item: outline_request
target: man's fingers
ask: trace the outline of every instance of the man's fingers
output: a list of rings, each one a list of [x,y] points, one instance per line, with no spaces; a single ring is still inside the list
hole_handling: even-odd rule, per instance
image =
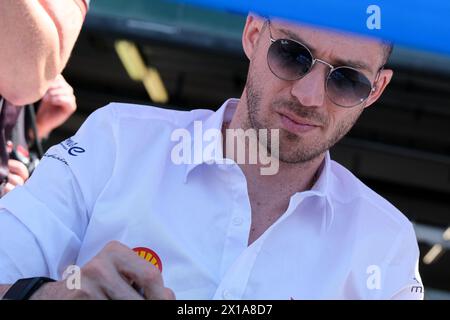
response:
[[[24,179],[17,175],[13,174],[10,173],[8,176],[8,181],[11,185],[16,186],[23,185],[24,183]]]
[[[162,276],[158,269],[150,263],[140,257],[132,250],[121,243],[113,241],[106,245],[104,249],[82,269],[82,277],[88,285],[88,296],[99,294],[99,291],[111,299],[173,299],[176,297],[171,290],[164,287]]]
[[[70,87],[56,87],[48,90],[46,94],[47,95],[51,97],[54,96],[63,95],[72,96],[74,92],[72,88]]]
[[[62,75],[58,75],[55,79],[51,84],[49,87],[49,89],[57,88],[62,87],[71,87],[67,82]]]
[[[82,270],[81,278],[82,280],[80,288],[76,295],[81,298],[85,297],[91,299],[99,299],[130,300],[143,299],[143,298],[123,277],[116,269],[111,260],[107,255],[101,254],[90,261]]]
[[[56,96],[50,98],[50,103],[53,105],[57,105],[61,106],[68,111],[70,111],[72,112],[76,110],[76,101],[74,97],[72,96]]]
[[[138,291],[133,288],[117,271],[114,283],[109,284],[103,287],[104,292],[110,299],[117,300],[143,300],[144,298],[140,295]]]
[[[112,268],[108,272],[108,278],[104,279],[104,283],[102,283],[102,290],[106,296],[110,299],[115,300],[143,300],[143,298],[130,284],[118,271]]]
[[[2,192],[1,196],[2,196],[13,190],[15,187],[15,186],[8,182],[3,189]]]
[[[155,300],[164,300],[169,299],[172,295],[165,289],[161,273],[157,268],[147,261],[138,256],[129,248],[119,243],[114,242],[110,244],[112,250],[117,253],[112,255],[113,262],[119,272],[127,279],[131,281],[142,290],[145,298]]]
[[[29,178],[29,174],[28,170],[24,164],[19,161],[11,159],[9,160],[8,161],[8,166],[10,173],[18,176],[22,178],[24,181],[28,179]]]
[[[169,288],[165,288],[165,293],[164,293],[166,297],[165,301],[166,300],[176,300],[176,296],[174,292]]]

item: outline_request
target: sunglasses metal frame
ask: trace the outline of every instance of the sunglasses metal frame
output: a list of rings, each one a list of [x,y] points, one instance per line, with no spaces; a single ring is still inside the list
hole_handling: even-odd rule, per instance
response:
[[[300,45],[307,50],[312,59],[312,62],[310,66],[308,71],[304,74],[295,79],[285,79],[276,74],[272,69],[272,68],[268,62],[269,68],[274,75],[278,78],[285,81],[296,81],[301,79],[311,72],[317,62],[321,63],[325,65],[330,69],[327,75],[325,83],[325,91],[327,96],[332,102],[338,106],[346,108],[350,108],[355,107],[362,104],[368,100],[372,93],[376,91],[375,83],[377,83],[379,79],[381,72],[384,68],[384,64],[378,71],[376,77],[373,83],[359,70],[353,67],[349,66],[338,66],[336,67],[329,63],[323,60],[314,57],[314,56],[308,47],[302,43],[298,41],[291,39],[279,38],[281,39],[274,39],[272,35],[271,29],[271,25],[270,20],[265,20],[268,24],[271,46],[276,42],[284,40],[287,41],[291,41]],[[342,68],[349,69],[353,70],[363,75],[367,79],[371,86],[371,89],[368,96],[360,101],[354,105],[349,106],[345,106],[335,102],[328,94],[328,82],[332,73],[337,70]]]

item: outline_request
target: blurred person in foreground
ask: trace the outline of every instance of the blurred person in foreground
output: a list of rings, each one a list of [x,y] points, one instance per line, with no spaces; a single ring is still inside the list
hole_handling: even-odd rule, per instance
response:
[[[89,0],[1,0],[0,6],[0,108],[2,104],[2,97],[13,105],[22,106],[41,99],[52,81],[61,73],[67,62],[78,36],[88,8]]]
[[[112,104],[93,113],[75,136],[50,149],[33,175],[23,187],[17,188],[0,200],[0,282],[5,299],[78,299],[292,299],[423,299],[423,289],[417,267],[419,252],[412,224],[400,211],[365,185],[350,172],[330,158],[329,149],[351,129],[363,111],[377,101],[391,80],[393,71],[385,68],[392,46],[381,41],[249,15],[242,36],[243,47],[250,64],[247,82],[240,100],[230,99],[216,112],[205,110],[182,112],[134,105]],[[258,156],[252,147],[258,147],[263,156],[252,162],[249,157]]]
[[[0,155],[0,196],[11,190],[14,186],[22,184],[28,177],[38,159],[35,155],[43,156],[39,149],[40,140],[30,128],[26,127],[26,123],[33,123],[34,119],[29,119],[33,114],[33,107],[29,106],[23,107],[42,98],[44,94],[54,90],[49,88],[61,72],[65,66],[78,36],[89,5],[89,0],[1,0],[0,5]],[[52,121],[61,117],[61,109],[44,106],[38,116],[40,130],[48,131]],[[46,110],[57,110],[57,114],[49,117]],[[28,147],[38,148],[30,154]],[[47,118],[46,125],[42,124],[43,118]],[[45,98],[42,105],[48,104]]]
[[[0,148],[0,196],[4,195],[19,185],[23,185],[38,164],[43,154],[43,149],[42,142],[47,139],[51,132],[62,124],[75,112],[77,107],[76,100],[73,89],[65,80],[61,74],[51,83],[49,88],[39,103],[36,114],[34,103],[21,107],[15,106],[6,101],[4,105],[4,110],[0,115],[0,127],[5,128],[1,133],[2,142],[7,148]]]

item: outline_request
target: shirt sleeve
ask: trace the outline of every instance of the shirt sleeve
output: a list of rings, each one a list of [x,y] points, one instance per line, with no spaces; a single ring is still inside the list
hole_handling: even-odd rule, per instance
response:
[[[386,290],[383,290],[388,293],[387,299],[406,300],[424,300],[424,287],[419,272],[419,263],[420,255],[416,236],[412,224],[408,224],[403,233],[400,233],[397,243],[394,247],[393,253],[386,270],[386,276],[384,285]]]
[[[9,284],[20,278],[36,276],[46,276],[59,279],[67,266],[75,263],[95,202],[111,176],[115,161],[115,136],[114,123],[115,115],[113,107],[105,107],[93,113],[73,137],[49,149],[29,180],[22,187],[18,187],[9,193],[0,200],[0,284]]]

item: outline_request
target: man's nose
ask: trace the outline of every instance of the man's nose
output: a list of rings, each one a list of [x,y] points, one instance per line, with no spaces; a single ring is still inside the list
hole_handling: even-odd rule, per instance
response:
[[[316,63],[312,68],[312,70],[302,78],[294,82],[292,86],[291,93],[304,106],[312,106],[321,107],[324,103],[326,97],[325,86],[326,79],[329,71],[329,67],[320,63]]]

